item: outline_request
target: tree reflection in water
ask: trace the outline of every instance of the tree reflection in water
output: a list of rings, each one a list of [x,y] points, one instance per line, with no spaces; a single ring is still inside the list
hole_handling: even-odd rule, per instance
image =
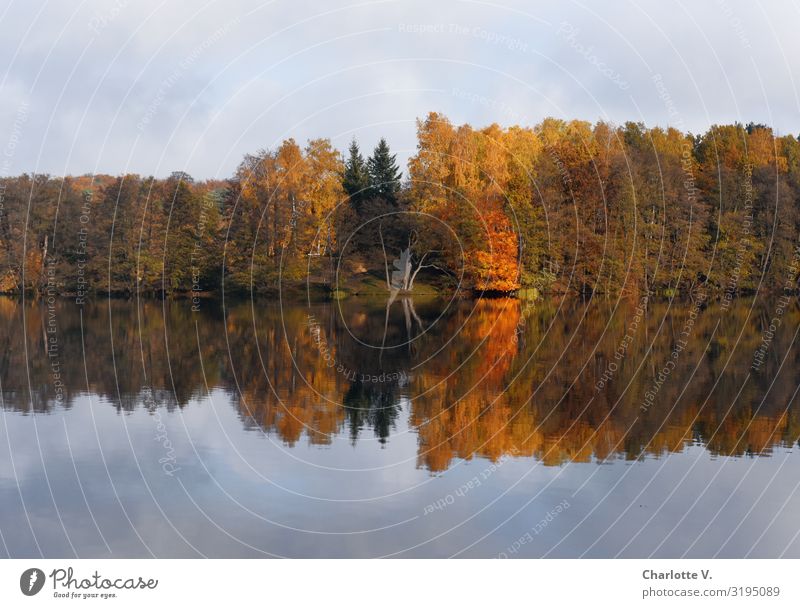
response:
[[[790,330],[776,334],[760,370],[750,369],[773,303],[740,299],[726,310],[713,302],[699,311],[685,346],[676,358],[672,354],[692,308],[685,302],[651,301],[633,335],[629,333],[637,305],[636,301],[533,303],[514,299],[420,300],[400,296],[396,302],[354,298],[334,303],[259,304],[206,302],[194,313],[188,301],[156,302],[100,301],[80,309],[68,300],[55,306],[55,331],[48,331],[48,310],[43,304],[0,298],[3,405],[9,410],[45,412],[72,407],[76,396],[89,390],[121,410],[149,407],[181,408],[213,387],[227,390],[246,427],[276,435],[289,447],[301,441],[324,446],[343,433],[355,444],[370,434],[382,443],[390,441],[402,415],[417,434],[417,465],[434,472],[445,470],[456,458],[531,456],[549,465],[616,458],[634,459],[682,450],[688,444],[703,444],[712,454],[731,456],[768,454],[773,446],[794,444],[800,435],[796,405],[792,400],[799,360]],[[660,370],[670,358],[676,363],[649,408],[641,407]],[[795,302],[785,312],[784,326],[797,327],[800,316]],[[62,393],[58,394],[51,353],[56,352]]]

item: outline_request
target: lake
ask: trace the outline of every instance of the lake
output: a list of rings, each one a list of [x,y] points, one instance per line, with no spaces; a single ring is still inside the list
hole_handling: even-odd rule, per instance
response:
[[[796,299],[740,298],[727,305],[701,299],[669,300],[634,296],[625,300],[409,299],[349,298],[334,302],[272,301],[149,301],[102,299],[79,306],[72,300],[39,301],[0,298],[2,409],[0,436],[0,554],[15,557],[601,557],[800,557],[800,418],[797,401],[800,315]]]

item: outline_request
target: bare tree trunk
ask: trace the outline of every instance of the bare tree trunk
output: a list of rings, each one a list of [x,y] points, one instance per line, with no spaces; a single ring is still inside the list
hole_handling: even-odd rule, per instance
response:
[[[421,331],[424,331],[424,327],[422,322],[415,309],[413,303],[413,299],[409,297],[408,300],[408,305],[410,312],[412,316],[416,321]]]
[[[409,248],[403,253],[406,254],[400,257],[404,260],[403,269],[403,289],[407,292],[410,288],[409,283],[412,264],[411,261],[411,252]]]
[[[423,267],[423,263],[426,256],[427,256],[427,251],[421,258],[416,269],[412,275],[408,285],[408,289],[410,292],[413,288],[414,281],[416,277],[419,272]]]
[[[39,280],[40,286],[40,290],[44,290],[45,285],[47,284],[46,267],[47,263],[48,245],[48,234],[45,234],[42,252],[42,256],[40,272]]]
[[[382,357],[385,345],[388,329],[389,315],[391,306],[395,300],[397,295],[397,290],[391,290],[389,299],[387,301],[385,312],[385,318],[384,329],[380,352],[379,357],[379,366],[382,361]]]
[[[392,287],[390,280],[388,261],[385,248],[384,241],[382,233],[382,221],[379,225],[379,235],[382,248],[385,265],[385,274],[387,286],[387,289],[391,291]]]
[[[411,348],[412,338],[411,331],[412,327],[409,308],[408,303],[408,298],[404,298],[402,301],[404,312],[405,321],[406,329],[408,340],[409,352]]]

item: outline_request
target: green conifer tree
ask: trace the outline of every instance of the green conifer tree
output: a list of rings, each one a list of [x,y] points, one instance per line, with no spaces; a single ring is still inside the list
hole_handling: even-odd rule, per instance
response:
[[[370,178],[366,164],[355,139],[353,139],[349,147],[349,154],[345,162],[344,169],[342,176],[342,184],[350,199],[352,205],[356,211],[360,210],[361,204],[369,195]]]
[[[389,147],[385,139],[381,138],[372,155],[367,162],[367,167],[369,174],[371,196],[382,199],[394,205],[397,201],[397,195],[400,190],[401,173],[396,162],[396,155],[391,154]]]

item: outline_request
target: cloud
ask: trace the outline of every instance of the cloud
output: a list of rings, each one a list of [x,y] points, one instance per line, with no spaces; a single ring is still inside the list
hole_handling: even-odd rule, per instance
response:
[[[16,133],[18,144],[7,166],[11,172],[36,171],[58,174],[127,171],[159,175],[183,168],[197,177],[228,177],[244,153],[278,144],[284,138],[331,137],[341,149],[354,134],[367,150],[384,134],[404,160],[415,148],[414,120],[432,110],[445,112],[456,122],[488,123],[537,122],[546,116],[614,121],[641,120],[649,124],[676,123],[696,133],[715,123],[750,120],[770,124],[780,133],[800,133],[796,74],[800,74],[800,43],[794,29],[800,9],[789,1],[764,4],[724,0],[703,3],[549,3],[469,1],[293,2],[210,1],[203,3],[114,0],[92,0],[76,8],[58,3],[12,2],[1,16],[0,52],[7,61],[0,73],[0,148]],[[652,79],[659,73],[678,114],[670,113]],[[20,130],[19,108],[29,111]]]

